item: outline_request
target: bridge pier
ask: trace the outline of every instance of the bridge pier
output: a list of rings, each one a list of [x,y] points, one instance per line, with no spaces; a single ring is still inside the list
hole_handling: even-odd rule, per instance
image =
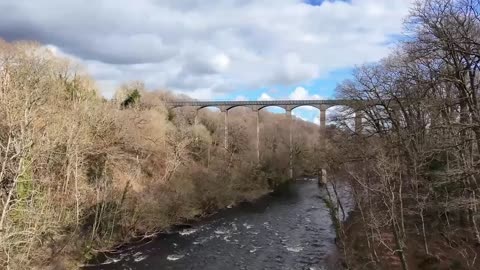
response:
[[[198,124],[198,117],[199,109],[197,109],[195,110],[194,121],[194,126],[197,126]]]
[[[260,112],[257,108],[256,113],[256,121],[257,119],[256,126],[256,150],[257,161],[258,165],[260,162]]]
[[[363,128],[362,123],[363,113],[360,111],[356,111],[355,114],[355,132],[356,134],[360,134],[362,132]]]
[[[194,122],[194,128],[195,142],[198,142],[198,134],[196,128],[198,125],[198,121],[199,123],[198,119],[199,109],[197,108],[195,109]]]
[[[289,129],[289,178],[292,179],[293,179],[293,136],[292,132],[293,126],[292,113],[291,109],[287,108],[286,112]]]
[[[222,106],[221,105],[220,110],[224,115],[224,146],[225,150],[228,150],[228,108],[224,106]]]
[[[320,140],[319,145],[321,150],[323,150],[325,148],[326,144],[326,112],[327,108],[326,107],[321,105],[320,107],[319,105],[319,117],[320,135]]]

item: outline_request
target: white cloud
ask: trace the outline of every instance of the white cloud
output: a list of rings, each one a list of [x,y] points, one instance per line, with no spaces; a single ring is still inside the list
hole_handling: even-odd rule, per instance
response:
[[[226,54],[220,53],[213,57],[212,61],[216,71],[219,72],[223,72],[227,71],[230,64],[230,59]]]
[[[308,90],[303,87],[296,87],[289,96],[289,99],[294,100],[314,100],[325,99],[320,96],[316,94],[310,94]],[[296,109],[299,110],[305,110],[310,111],[314,110],[318,111],[318,109],[310,106],[303,106]]]
[[[221,95],[219,96],[214,93],[213,92],[210,88],[198,88],[192,91],[174,91],[175,93],[187,95],[191,97],[192,98],[199,100],[208,100],[221,99],[222,96]]]
[[[310,95],[308,90],[303,87],[296,87],[293,91],[289,96],[289,99],[296,100],[309,100],[313,99],[315,100],[322,99],[322,97],[316,94]]]
[[[59,0],[27,1],[1,0],[0,35],[8,40],[33,39],[54,46],[64,53],[75,56],[83,62],[95,77],[111,87],[125,80],[143,80],[149,88],[167,88],[184,93],[189,93],[203,99],[241,89],[301,84],[340,68],[347,68],[368,61],[375,61],[388,54],[390,37],[401,32],[403,18],[408,12],[411,0],[371,0],[325,1],[319,6],[306,5],[303,0],[258,0],[254,1],[224,0],[220,1],[178,0],[140,0],[135,2],[124,0],[99,0],[86,4],[80,0],[63,1]]]
[[[245,96],[241,95],[240,95],[236,97],[235,100],[236,101],[247,101],[248,100]]]
[[[270,101],[274,99],[269,95],[266,93],[262,93],[260,97],[257,99],[260,101]]]
[[[292,115],[299,119],[300,119],[307,122],[308,121],[309,121],[306,117],[302,116],[302,114],[295,111],[292,111]]]

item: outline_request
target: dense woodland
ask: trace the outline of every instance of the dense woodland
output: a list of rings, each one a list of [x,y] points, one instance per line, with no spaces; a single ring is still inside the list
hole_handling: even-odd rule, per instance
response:
[[[416,2],[406,23],[406,35],[389,57],[377,63],[360,66],[354,71],[354,78],[339,85],[337,93],[338,97],[364,102],[365,106],[355,103],[351,106],[364,114],[364,132],[355,136],[346,136],[340,133],[333,135],[328,156],[331,170],[346,172],[354,191],[357,208],[352,221],[345,223],[340,234],[341,244],[345,249],[346,265],[351,269],[479,269],[480,225],[479,199],[480,193],[480,88],[480,0],[426,0]]]
[[[285,115],[261,111],[261,164],[256,159],[256,115],[247,108],[234,108],[229,113],[229,148],[224,149],[224,120],[222,113],[204,109],[199,112],[199,125],[194,124],[195,111],[187,109],[168,109],[164,104],[165,100],[184,98],[164,91],[147,91],[141,82],[127,83],[120,88],[112,100],[106,100],[100,96],[94,81],[76,64],[55,54],[41,45],[29,42],[9,43],[0,40],[0,269],[16,269],[75,268],[97,252],[130,240],[150,236],[173,225],[197,218],[241,201],[252,200],[268,192],[288,177],[289,151],[288,125]],[[294,153],[296,174],[312,173],[318,165],[315,157],[319,131],[316,125],[295,119]]]

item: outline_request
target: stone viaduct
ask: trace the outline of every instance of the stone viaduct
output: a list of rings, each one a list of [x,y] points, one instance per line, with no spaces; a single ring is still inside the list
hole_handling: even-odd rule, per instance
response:
[[[167,101],[166,105],[171,108],[186,107],[190,107],[195,108],[197,112],[201,109],[207,107],[217,107],[224,115],[224,143],[225,149],[228,149],[228,111],[233,108],[241,106],[251,108],[256,114],[257,119],[256,130],[256,151],[257,161],[260,161],[260,118],[259,111],[268,107],[279,107],[284,109],[289,120],[289,138],[290,156],[289,171],[290,177],[293,177],[293,156],[292,117],[292,110],[301,106],[310,106],[319,109],[320,113],[320,146],[322,149],[325,145],[326,115],[326,110],[330,107],[341,105],[342,106],[347,106],[355,110],[356,102],[351,100],[282,100],[260,101],[194,101]],[[356,111],[355,116],[355,130],[358,134],[361,131],[362,127],[361,123],[362,115],[360,111]],[[195,115],[195,126],[198,122],[198,112]]]

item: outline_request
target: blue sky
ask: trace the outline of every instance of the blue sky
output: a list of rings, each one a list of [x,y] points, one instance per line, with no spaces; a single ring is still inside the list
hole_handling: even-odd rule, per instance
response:
[[[324,0],[307,0],[303,2],[310,4],[311,5],[317,5],[317,6],[321,4],[323,1]]]
[[[305,0],[304,2],[310,5],[316,6],[320,6],[324,1],[325,0]],[[338,1],[348,2],[352,2],[349,0],[340,0]]]
[[[335,70],[319,78],[292,85],[279,85],[254,89],[240,89],[233,91],[223,97],[219,97],[222,99],[235,100],[258,100],[264,93],[275,99],[291,99],[290,96],[298,86],[306,89],[311,96],[317,95],[326,99],[331,99],[335,97],[335,89],[339,83],[346,79],[352,78],[353,67],[351,68],[347,68]]]
[[[143,81],[149,90],[168,90],[197,99],[243,99],[256,100],[260,98],[282,99],[309,98],[332,98],[337,84],[350,76],[353,67],[364,63],[378,61],[391,51],[391,43],[402,35],[402,21],[407,16],[412,0],[352,0],[348,1],[292,0],[220,0],[214,1],[192,0],[97,0],[85,5],[83,0],[50,0],[34,1],[0,0],[0,37],[8,41],[21,40],[35,40],[50,48],[53,52],[73,59],[85,68],[96,80],[102,95],[110,99],[122,83],[133,81]],[[298,115],[312,121],[311,111],[302,112]]]

